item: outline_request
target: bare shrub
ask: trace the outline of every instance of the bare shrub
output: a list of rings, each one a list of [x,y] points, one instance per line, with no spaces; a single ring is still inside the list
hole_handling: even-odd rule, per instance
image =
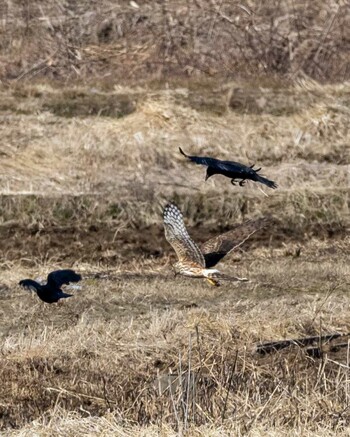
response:
[[[111,1],[56,2],[51,0],[43,2],[9,2],[2,5],[2,20],[0,26],[0,78],[30,78],[43,75],[60,79],[95,77],[112,81],[124,81],[132,79],[167,78],[178,75],[231,77],[241,75],[257,76],[272,75],[292,77],[303,75],[322,80],[344,80],[349,78],[350,28],[350,12],[347,1],[300,1],[286,2],[279,0],[269,2],[200,0],[189,2],[184,0],[168,1],[149,0],[145,2]]]

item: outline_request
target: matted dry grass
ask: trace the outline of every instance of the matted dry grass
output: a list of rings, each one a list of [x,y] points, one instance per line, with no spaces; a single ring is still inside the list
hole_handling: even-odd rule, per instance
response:
[[[347,435],[349,428],[349,346],[332,352],[325,347],[320,357],[310,356],[306,350],[295,347],[265,357],[253,353],[256,342],[337,332],[350,333],[349,300],[349,175],[348,84],[327,86],[306,82],[285,91],[301,102],[296,111],[271,112],[270,107],[258,114],[243,106],[232,111],[229,102],[236,85],[245,90],[243,84],[228,84],[215,93],[223,98],[225,110],[219,113],[193,104],[193,89],[120,89],[115,91],[136,100],[135,111],[121,118],[54,113],[52,102],[59,97],[59,90],[46,85],[1,90],[11,105],[1,108],[2,151],[0,187],[1,224],[0,321],[1,354],[0,361],[0,415],[3,434],[16,436],[45,435],[71,436],[76,435],[187,435],[191,436],[240,435],[316,436]],[[271,226],[224,261],[222,271],[248,277],[251,282],[212,288],[201,282],[172,277],[171,266],[174,256],[163,236],[161,208],[168,199],[179,203],[192,236],[200,242],[247,218],[272,214]],[[179,144],[186,151],[262,164],[265,174],[279,183],[279,190],[261,192],[253,183],[244,188],[232,187],[227,179],[216,177],[204,184],[204,169],[185,163],[178,151]],[[14,284],[24,277],[44,277],[51,269],[72,266],[86,277],[74,297],[58,305],[46,305]],[[68,107],[76,94],[77,88],[64,93]],[[195,92],[204,98],[213,96],[202,87]],[[87,98],[91,90],[80,88],[79,93]]]
[[[173,90],[121,89],[122,95],[129,95],[131,100],[138,94],[135,112],[121,118],[97,116],[80,116],[75,108],[68,118],[57,115],[48,102],[61,98],[61,105],[68,107],[76,102],[77,96],[96,99],[99,90],[74,88],[65,94],[48,86],[33,86],[20,91],[16,87],[2,92],[2,102],[11,97],[12,103],[1,108],[2,154],[0,189],[5,193],[87,193],[113,193],[118,187],[118,197],[130,193],[144,200],[145,192],[157,197],[161,193],[168,196],[176,190],[187,194],[199,191],[207,195],[227,188],[227,181],[219,177],[204,183],[204,170],[196,166],[185,173],[181,170],[190,167],[177,151],[180,144],[185,151],[217,156],[226,159],[233,157],[247,163],[260,162],[265,173],[279,181],[280,190],[324,190],[334,186],[347,188],[349,183],[349,130],[348,126],[349,84],[322,87],[312,82],[303,82],[285,91],[293,94],[300,107],[294,112],[284,110],[279,114],[264,113],[267,108],[266,97],[273,100],[276,95],[272,87],[255,91],[254,100],[260,102],[261,114],[252,113],[243,101],[238,111],[229,109],[230,92],[239,89],[249,98],[252,85],[237,82],[222,86],[215,92],[225,105],[225,111],[216,117],[211,110],[202,109],[205,101],[211,99],[212,87],[195,89],[195,94],[201,96],[204,101],[199,110],[192,107],[194,96],[186,89],[181,88]],[[100,112],[105,108],[104,94],[101,90]],[[254,185],[243,191],[261,194]],[[120,93],[116,92],[115,99],[118,103]]]
[[[303,254],[296,258],[278,248],[269,252],[258,249],[244,253],[234,269],[227,260],[223,269],[249,276],[251,283],[212,288],[199,281],[173,278],[168,267],[154,272],[154,261],[134,269],[133,275],[117,271],[112,279],[86,279],[74,297],[59,305],[46,306],[22,290],[14,289],[12,284],[27,274],[42,275],[48,268],[35,271],[18,268],[2,274],[1,282],[9,287],[2,292],[2,353],[1,364],[3,425],[17,427],[35,419],[28,431],[55,432],[60,435],[78,430],[81,422],[83,432],[99,435],[118,429],[121,435],[136,432],[136,428],[128,428],[133,424],[146,427],[138,433],[147,433],[147,426],[164,426],[163,435],[172,435],[171,427],[176,430],[188,430],[190,435],[211,435],[212,431],[238,435],[262,435],[273,426],[289,435],[298,430],[310,435],[324,429],[324,434],[345,432],[349,424],[347,408],[349,396],[348,380],[349,348],[323,354],[322,358],[311,357],[297,347],[267,356],[253,354],[255,344],[260,341],[337,332],[350,333],[349,300],[347,293],[349,285],[348,254],[334,244],[332,258],[327,254],[327,246],[310,243]],[[12,435],[25,435],[25,428]]]

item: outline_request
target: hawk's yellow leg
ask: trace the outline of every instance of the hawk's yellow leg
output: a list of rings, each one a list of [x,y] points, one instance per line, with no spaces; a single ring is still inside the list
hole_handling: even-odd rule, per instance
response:
[[[210,285],[215,286],[220,286],[220,285],[219,281],[215,280],[211,278],[206,278],[206,279],[209,283]]]

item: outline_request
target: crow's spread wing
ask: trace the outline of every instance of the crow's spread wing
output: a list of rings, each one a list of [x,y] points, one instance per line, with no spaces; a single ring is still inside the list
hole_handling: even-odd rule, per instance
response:
[[[240,163],[233,161],[223,161],[218,159],[207,157],[202,157],[192,156],[185,154],[181,148],[179,148],[180,152],[186,157],[193,162],[197,164],[204,165],[220,171],[231,172],[240,174],[244,178],[255,175],[256,172],[252,168]]]
[[[190,156],[184,153],[182,149],[180,147],[179,149],[181,154],[182,154],[187,158],[193,162],[197,163],[196,164],[213,167],[215,168],[218,164],[216,164],[220,161],[214,158],[206,157],[204,157]]]
[[[24,279],[26,280],[21,280],[19,283],[20,287],[21,285],[22,287],[32,291],[36,291],[41,288],[40,284],[33,280],[29,279]]]
[[[254,180],[255,176],[256,178],[257,173],[253,168],[245,165],[238,162],[232,161],[224,161],[216,160],[217,162],[216,167],[213,167],[219,170],[231,173],[234,173],[236,178],[249,179]]]
[[[49,286],[58,287],[58,288],[65,284],[69,284],[71,282],[78,282],[82,279],[81,275],[76,273],[72,270],[68,269],[64,270],[59,270],[51,272],[48,276],[47,281],[47,285]]]

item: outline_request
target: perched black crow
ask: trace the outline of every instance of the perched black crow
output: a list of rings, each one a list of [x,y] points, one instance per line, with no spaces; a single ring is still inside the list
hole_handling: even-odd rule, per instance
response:
[[[48,276],[47,280],[47,284],[42,285],[30,279],[25,279],[20,281],[19,285],[25,288],[35,291],[40,299],[47,303],[53,303],[57,302],[62,298],[67,298],[73,295],[65,293],[61,290],[61,286],[65,284],[69,284],[71,282],[78,282],[82,279],[81,275],[77,274],[72,270],[68,269],[66,270],[59,270],[51,272]]]
[[[213,175],[220,174],[225,176],[231,178],[231,182],[234,186],[237,179],[241,179],[238,185],[243,186],[246,179],[262,183],[273,189],[277,188],[276,183],[266,178],[259,175],[258,173],[262,168],[255,169],[253,168],[255,164],[249,167],[237,162],[231,161],[224,161],[213,158],[207,157],[202,157],[190,156],[184,153],[180,147],[179,149],[182,155],[194,162],[201,165],[207,166],[206,180]]]

